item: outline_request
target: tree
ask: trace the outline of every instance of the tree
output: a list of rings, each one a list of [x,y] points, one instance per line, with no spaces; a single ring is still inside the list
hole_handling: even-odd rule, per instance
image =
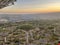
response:
[[[29,45],[29,32],[31,32],[31,30],[35,28],[35,27],[29,24],[24,24],[16,28],[18,29],[22,29],[22,32],[23,30],[26,34],[26,45]]]
[[[0,9],[1,9],[10,5],[14,5],[14,2],[18,1],[16,0],[0,0]]]

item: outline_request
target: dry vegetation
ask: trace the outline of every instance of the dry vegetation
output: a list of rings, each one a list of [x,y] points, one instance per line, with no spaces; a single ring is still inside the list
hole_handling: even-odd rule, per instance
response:
[[[12,22],[8,23],[0,24],[0,45],[57,45],[57,44],[60,39],[60,32],[59,34],[60,30],[60,20],[55,21],[57,20],[41,20],[39,21],[26,21],[11,23]]]

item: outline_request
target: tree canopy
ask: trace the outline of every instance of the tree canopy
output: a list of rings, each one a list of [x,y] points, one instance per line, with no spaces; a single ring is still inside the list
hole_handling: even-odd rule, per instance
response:
[[[22,25],[16,28],[21,29],[28,31],[35,28],[35,27],[29,24],[24,24]]]
[[[0,0],[0,9],[1,9],[8,6],[13,5],[14,5],[14,2],[18,1],[16,0]]]

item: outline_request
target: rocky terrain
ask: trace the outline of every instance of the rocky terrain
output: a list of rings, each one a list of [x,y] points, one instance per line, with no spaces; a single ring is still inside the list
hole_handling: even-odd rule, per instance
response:
[[[60,40],[60,20],[44,20],[36,21],[38,20],[34,20],[30,21],[25,21],[19,22],[15,22],[11,23],[13,22],[4,23],[0,24],[0,45],[57,45],[59,40]]]

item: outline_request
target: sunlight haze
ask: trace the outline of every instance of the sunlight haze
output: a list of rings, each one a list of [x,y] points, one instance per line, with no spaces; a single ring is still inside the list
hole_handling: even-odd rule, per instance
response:
[[[0,9],[0,13],[41,13],[54,12],[60,12],[60,0],[17,0],[17,2],[15,2],[15,5],[9,6],[2,9]]]

